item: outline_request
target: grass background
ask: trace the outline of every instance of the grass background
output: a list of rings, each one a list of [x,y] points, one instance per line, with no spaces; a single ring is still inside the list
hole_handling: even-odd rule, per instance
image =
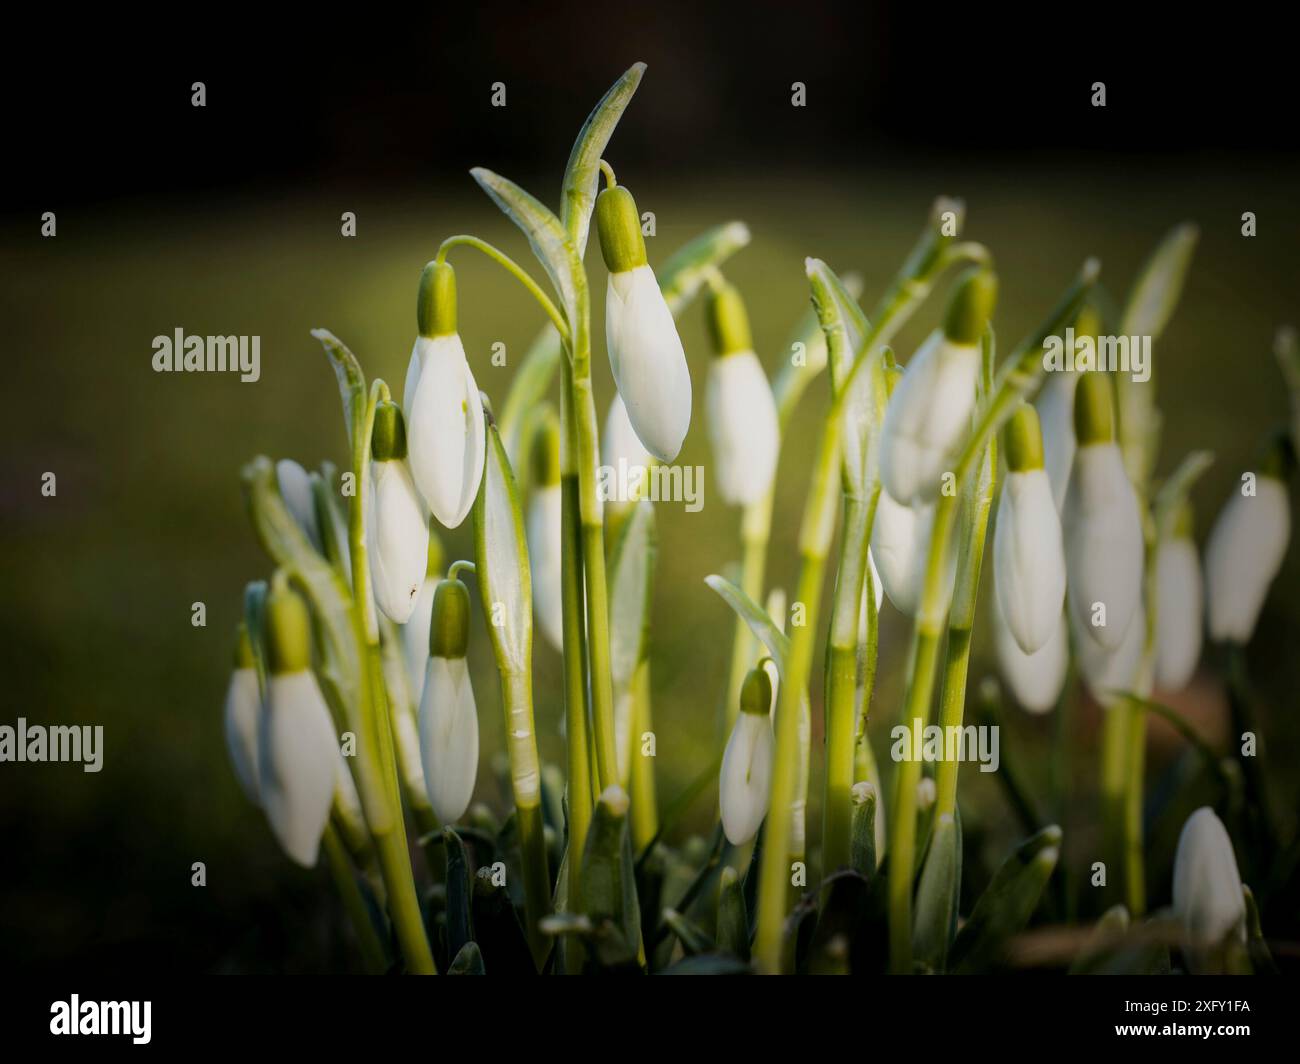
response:
[[[167,967],[179,971],[324,971],[355,964],[326,874],[292,867],[238,789],[226,757],[220,714],[243,582],[268,575],[242,508],[238,471],[255,454],[344,463],[344,436],[335,380],[309,328],[327,326],[354,349],[366,370],[400,388],[413,339],[415,280],[444,235],[473,231],[528,262],[524,241],[463,177],[449,185],[362,194],[306,190],[289,198],[59,211],[57,238],[42,240],[34,216],[4,221],[0,254],[7,407],[1,576],[6,704],[0,722],[103,724],[106,750],[101,774],[66,765],[0,765],[0,952],[8,969]],[[1266,430],[1286,417],[1286,401],[1270,352],[1275,326],[1300,317],[1300,213],[1296,167],[1230,171],[1189,163],[1081,173],[1058,165],[846,172],[804,176],[718,173],[684,185],[635,168],[619,175],[657,219],[652,264],[709,225],[737,217],[751,224],[755,241],[725,271],[747,295],[760,355],[773,375],[790,330],[808,305],[802,263],[808,254],[863,275],[869,308],[914,239],[936,193],[967,199],[967,235],[991,247],[1003,282],[995,324],[1004,349],[1037,323],[1086,255],[1100,255],[1107,291],[1118,300],[1159,236],[1183,219],[1200,223],[1202,237],[1180,308],[1155,354],[1166,427],[1159,471],[1168,473],[1191,447],[1208,447],[1219,457],[1194,494],[1200,539]],[[707,471],[703,512],[662,504],[652,636],[660,800],[670,799],[713,758],[732,630],[731,615],[702,580],[735,559],[737,514],[714,499]],[[499,404],[540,317],[527,295],[492,263],[458,251],[462,332],[480,386]],[[1251,655],[1273,766],[1291,766],[1300,752],[1293,693],[1300,682],[1300,552],[1293,550],[1270,596]],[[827,387],[813,385],[783,445],[768,584],[795,585],[797,526]],[[151,338],[181,328],[193,334],[260,334],[262,380],[151,372]],[[1076,791],[1066,814],[1067,851],[1081,883],[1095,835],[1096,709],[1081,707],[1071,736]],[[470,647],[483,732],[479,798],[504,806],[490,758],[501,748],[496,679],[481,626]],[[880,757],[901,696],[907,626],[887,614],[872,721]],[[995,781],[969,770],[962,775],[965,822],[1001,853],[1016,827]],[[559,657],[540,642],[534,653],[542,756],[562,763]],[[681,322],[698,401],[681,462],[709,466],[702,400],[708,349],[698,307]],[[1050,723],[1008,711],[1002,751],[1040,788]],[[1221,698],[1207,674],[1178,703],[1211,735],[1224,736]],[[1150,848],[1152,902],[1168,900],[1167,847],[1182,817],[1162,819]],[[820,669],[815,670],[811,840],[820,828]],[[904,358],[939,317],[941,294],[898,338]],[[1169,733],[1153,725],[1153,775],[1179,751]],[[1292,826],[1298,785],[1289,769],[1272,780]],[[517,176],[546,200],[558,187],[558,172]],[[469,525],[445,537],[450,558],[471,556]],[[972,686],[988,672],[989,643],[977,630]],[[678,834],[709,829],[710,799],[703,799]],[[601,417],[613,387],[598,347],[597,384]],[[357,238],[339,236],[341,211],[358,213]],[[207,863],[207,888],[190,886],[192,861]],[[1256,212],[1259,236],[1242,238],[1241,213]],[[490,346],[505,341],[509,365],[491,368]],[[40,496],[43,472],[57,473],[57,497]],[[190,626],[193,602],[207,604],[207,627]],[[594,249],[587,257],[597,292],[605,274]]]

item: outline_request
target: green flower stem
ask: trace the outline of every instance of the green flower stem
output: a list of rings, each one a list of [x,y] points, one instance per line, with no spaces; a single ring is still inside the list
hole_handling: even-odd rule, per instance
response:
[[[550,912],[550,885],[539,781],[540,777],[534,723],[531,677],[525,672],[516,674],[502,670],[501,679],[505,711],[507,749],[516,807],[516,819],[522,862],[528,936],[534,959],[540,968],[550,947],[550,939],[540,931],[539,922]]]
[[[833,599],[825,700],[826,760],[823,811],[823,875],[849,865],[851,857],[852,813],[851,789],[855,781],[855,746],[857,727],[857,707],[859,620],[866,573],[869,533],[879,495],[877,490],[868,501],[845,495],[840,561]]]
[[[649,659],[643,659],[638,666],[632,682],[633,713],[630,794],[631,799],[630,828],[634,852],[641,852],[658,833],[658,822],[653,758],[642,755],[640,736],[653,730],[650,690]]]
[[[1100,806],[1103,844],[1102,851],[1108,861],[1120,858],[1124,850],[1125,791],[1129,777],[1128,764],[1128,720],[1122,703],[1103,710],[1101,748]],[[1108,880],[1107,902],[1118,899],[1117,885]]]
[[[369,588],[369,566],[363,514],[369,490],[369,448],[377,402],[389,400],[389,389],[382,380],[374,380],[363,419],[353,425],[352,460],[357,489],[349,508],[348,520],[354,601],[362,619],[365,645],[362,657],[363,685],[369,696],[361,701],[362,722],[366,737],[372,738],[382,782],[383,809],[373,800],[364,808],[375,843],[380,868],[387,890],[390,913],[407,968],[413,974],[436,974],[436,969],[425,930],[413,879],[401,806],[398,778],[374,604]]]
[[[447,238],[440,246],[437,255],[438,263],[444,262],[449,251],[454,247],[463,246],[474,248],[495,261],[516,277],[547,314],[563,341],[568,341],[569,331],[564,318],[552,301],[526,271],[507,255],[489,243],[471,235],[462,234]]]
[[[334,827],[327,823],[322,839],[327,864],[357,937],[365,971],[369,974],[381,974],[388,968],[384,950],[371,918],[344,845]]]
[[[937,499],[921,601],[915,618],[912,668],[901,721],[912,730],[928,723],[938,645],[946,624],[943,597],[943,566],[962,491],[984,454],[985,447],[1011,415],[1017,403],[1031,391],[1043,370],[1041,356],[1045,340],[1071,323],[1096,279],[1099,265],[1090,258],[1046,322],[1033,338],[1021,344],[998,372],[990,398],[981,405],[975,425],[955,465],[956,492]],[[890,916],[891,971],[910,974],[912,968],[912,878],[915,859],[916,825],[916,788],[922,770],[919,761],[907,760],[900,764],[895,796],[887,892]]]
[[[762,602],[764,577],[775,491],[770,487],[765,497],[742,510],[741,529],[742,559],[740,587],[753,602]],[[723,735],[729,735],[739,709],[740,692],[745,677],[754,664],[758,645],[744,620],[736,617],[726,699],[722,718],[725,724]]]

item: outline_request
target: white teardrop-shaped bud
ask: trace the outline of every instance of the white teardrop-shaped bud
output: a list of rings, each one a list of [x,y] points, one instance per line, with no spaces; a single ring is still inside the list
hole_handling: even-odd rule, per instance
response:
[[[1043,647],[1059,631],[1066,586],[1066,568],[1060,521],[1043,464],[1042,441],[1034,408],[1023,403],[1010,420],[1005,435],[1008,472],[999,501],[994,539],[994,583],[1002,617],[1024,654],[1031,655]]]
[[[531,493],[526,524],[526,537],[531,574],[534,617],[546,638],[557,651],[563,651],[562,579],[562,496],[558,423],[552,411],[533,440]]]
[[[1059,513],[1063,506],[1076,448],[1073,424],[1073,404],[1078,375],[1074,373],[1061,372],[1049,374],[1034,403],[1040,421],[1043,443],[1045,469],[1051,486],[1054,503]]]
[[[1039,714],[1049,712],[1056,705],[1065,682],[1069,660],[1069,641],[1067,623],[1063,610],[1058,612],[1053,632],[1045,644],[1031,655],[1024,652],[1002,616],[997,595],[992,597],[996,649],[1000,672],[1018,703],[1028,712]]]
[[[1157,549],[1155,566],[1157,614],[1155,681],[1159,688],[1169,691],[1179,691],[1189,683],[1198,664],[1202,647],[1203,615],[1202,578],[1198,553],[1189,535],[1176,534],[1160,542]]]
[[[934,504],[901,505],[882,489],[872,530],[870,549],[883,590],[895,608],[907,616],[914,616],[923,588],[931,535],[936,508]],[[956,554],[950,550],[945,561],[942,607],[945,614],[952,595],[956,572]]]
[[[303,531],[317,552],[323,552],[323,542],[319,528],[311,485],[310,476],[301,464],[291,459],[281,459],[276,464],[276,474],[279,491],[295,522]]]
[[[395,404],[388,402],[377,405],[374,428],[370,491],[367,502],[366,533],[375,602],[385,615],[398,624],[405,624],[414,611],[426,572],[429,548],[429,529],[417,491],[404,457],[406,449],[401,413]]]
[[[1201,807],[1189,817],[1180,834],[1175,857],[1173,879],[1173,908],[1183,927],[1187,942],[1193,950],[1217,947],[1229,939],[1244,943],[1246,914],[1242,885],[1231,840],[1222,822],[1210,807]]]
[[[239,626],[235,663],[227,690],[224,705],[224,729],[228,752],[238,781],[245,794],[254,805],[260,805],[258,766],[259,733],[261,728],[262,702],[258,676],[246,625],[241,622]]]
[[[1111,385],[1106,374],[1084,373],[1076,395],[1076,435],[1079,440],[1062,515],[1070,607],[1077,630],[1101,650],[1118,650],[1141,601],[1145,548],[1137,498],[1125,470],[1119,447],[1114,441]]]
[[[768,809],[775,744],[770,715],[772,700],[772,685],[766,669],[760,666],[749,673],[742,688],[741,705],[725,749],[720,772],[719,797],[721,820],[727,839],[734,845],[743,845],[756,835]]]
[[[464,814],[471,801],[478,767],[479,733],[476,706],[465,655],[467,650],[469,619],[468,589],[457,578],[440,581],[434,597],[426,672],[418,715],[420,752],[429,800],[441,823],[452,824]]]
[[[1119,694],[1134,691],[1139,678],[1146,638],[1145,610],[1140,601],[1117,648],[1108,650],[1079,628],[1087,621],[1080,621],[1074,611],[1070,611],[1070,626],[1077,654],[1080,674],[1089,693],[1103,707],[1108,709],[1119,701]]]
[[[1209,632],[1213,640],[1244,645],[1250,641],[1271,584],[1281,569],[1290,536],[1290,509],[1287,489],[1282,479],[1262,473],[1255,478],[1255,495],[1244,494],[1243,486],[1236,489],[1221,511],[1210,534],[1205,555],[1206,601]]]
[[[430,569],[423,582],[413,612],[401,631],[403,659],[406,667],[408,688],[413,706],[418,707],[420,701],[429,652],[429,632],[433,598],[439,580],[436,569]]]
[[[986,269],[975,268],[958,280],[943,328],[932,333],[913,357],[889,399],[881,432],[880,473],[884,487],[896,501],[908,504],[918,501],[929,502],[938,497],[945,472],[953,472],[962,445],[970,433],[981,363],[979,344],[996,299],[996,276]]]
[[[404,399],[412,474],[423,500],[439,522],[448,528],[457,528],[467,516],[477,494],[482,475],[485,450],[482,400],[456,327],[454,274],[448,264],[430,263],[421,279],[420,330],[408,369]]]
[[[602,254],[609,272],[606,302],[606,339],[612,372],[635,432],[646,448],[661,461],[670,462],[677,456],[689,427],[692,399],[691,382],[684,351],[673,317],[647,262],[637,206],[625,187],[618,186],[605,189],[597,198],[596,213]]]

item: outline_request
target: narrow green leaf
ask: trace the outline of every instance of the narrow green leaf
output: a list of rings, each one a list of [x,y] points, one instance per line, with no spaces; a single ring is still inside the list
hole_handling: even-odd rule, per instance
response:
[[[936,972],[944,970],[950,944],[956,932],[958,900],[961,876],[962,844],[960,829],[953,814],[943,814],[936,820],[917,889],[915,922],[913,932],[914,958]]]
[[[1139,273],[1129,296],[1123,315],[1120,330],[1122,335],[1151,336],[1153,341],[1162,333],[1178,303],[1199,237],[1199,230],[1193,223],[1183,223],[1169,232],[1153,252]]]
[[[705,932],[675,909],[669,908],[663,911],[662,917],[665,924],[679,940],[686,955],[691,956],[714,952],[717,946]]]
[[[738,251],[747,246],[752,238],[748,225],[740,221],[731,221],[711,228],[679,248],[655,270],[661,291],[670,310],[676,318],[693,301],[713,271]]]
[[[599,163],[617,124],[638,86],[646,68],[644,63],[638,62],[628,69],[608,90],[588,117],[575,142],[565,171],[562,194],[562,216],[565,230],[575,235],[574,244],[580,256],[585,252],[591,215],[595,202],[600,175]]]
[[[448,969],[447,975],[486,975],[482,953],[477,944],[473,940],[465,943],[455,955]]]
[[[456,957],[467,944],[472,944],[474,933],[471,910],[471,888],[470,872],[464,844],[455,831],[446,827],[443,832],[446,852],[446,902],[447,948],[449,955]]]
[[[323,345],[337,378],[351,451],[354,448],[354,436],[363,418],[367,400],[365,377],[354,354],[329,330],[318,328],[311,330],[311,335]]]
[[[1189,453],[1170,477],[1162,485],[1155,499],[1155,521],[1158,538],[1165,539],[1171,534],[1173,522],[1181,505],[1185,502],[1195,481],[1213,464],[1214,454],[1206,450],[1197,450]]]
[[[722,576],[714,574],[705,577],[705,583],[718,594],[749,627],[754,636],[760,640],[776,662],[780,674],[784,676],[786,659],[789,652],[789,639],[764,610],[755,604],[743,590]]]
[[[717,942],[720,949],[746,961],[750,958],[750,943],[749,924],[744,894],[744,887],[735,868],[728,866],[723,868],[720,880],[716,921]]]

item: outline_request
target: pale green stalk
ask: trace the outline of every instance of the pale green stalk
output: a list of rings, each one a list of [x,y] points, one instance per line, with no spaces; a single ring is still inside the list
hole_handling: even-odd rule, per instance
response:
[[[642,755],[640,735],[653,731],[650,690],[650,660],[646,658],[639,663],[632,685],[633,713],[630,795],[631,799],[630,827],[634,852],[641,853],[658,832],[657,800],[653,767],[655,759]]]
[[[387,963],[383,946],[377,934],[345,847],[334,827],[327,823],[322,839],[322,846],[330,872],[355,931],[365,971],[369,974],[382,974],[386,969]]]
[[[937,500],[921,600],[915,617],[912,667],[901,721],[914,732],[908,741],[918,742],[917,728],[923,729],[928,723],[939,643],[945,628],[946,612],[943,600],[943,566],[962,488],[982,457],[985,446],[1012,414],[1016,404],[1030,392],[1043,370],[1041,358],[1044,340],[1072,322],[1098,271],[1096,260],[1089,260],[1044,327],[1030,340],[1018,347],[997,375],[991,397],[979,410],[974,429],[965,444],[954,469],[956,492],[951,496],[941,494]],[[910,974],[912,967],[912,889],[916,836],[916,791],[922,768],[919,759],[901,761],[896,784],[888,879],[891,971]]]

